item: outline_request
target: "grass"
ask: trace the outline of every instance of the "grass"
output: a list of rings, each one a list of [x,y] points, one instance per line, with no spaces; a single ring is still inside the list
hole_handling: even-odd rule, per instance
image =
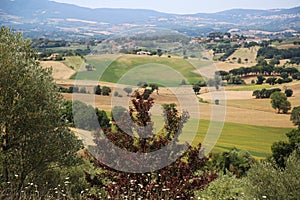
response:
[[[286,133],[292,130],[292,128],[286,128],[270,127],[250,125],[227,122],[225,122],[222,131],[218,140],[216,144],[212,150],[215,153],[228,151],[234,148],[240,149],[248,151],[251,155],[257,159],[263,159],[271,154],[271,145],[275,142],[282,140],[285,141],[287,140]],[[184,137],[181,138],[182,141],[188,141],[192,143],[192,145],[197,145],[203,142],[210,124],[210,120],[200,120],[190,119],[188,123],[184,125],[183,131]],[[154,129],[156,133],[162,130],[164,123],[163,116],[151,116],[154,123]],[[194,134],[195,132],[195,136],[193,139]]]
[[[212,152],[223,152],[228,151],[233,148],[242,149],[248,151],[254,158],[261,159],[265,158],[271,154],[271,145],[275,142],[282,140],[284,141],[287,140],[286,133],[293,129],[291,128],[284,128],[272,127],[258,126],[242,124],[227,122],[225,122],[222,130],[220,136],[212,150]],[[210,120],[199,120],[191,119],[185,125],[183,129],[183,134],[180,138],[181,142],[187,141],[194,145],[203,144],[204,139],[207,135],[207,132],[210,125]],[[158,116],[152,116],[154,124],[154,130],[157,132],[163,128],[163,118]],[[211,136],[215,133],[212,132],[210,136]],[[196,136],[193,138],[191,137]]]
[[[95,71],[88,72],[86,71],[78,72],[76,76],[77,79],[86,80],[97,80],[116,83],[117,82],[123,81],[124,84],[132,85],[136,85],[140,81],[153,82],[157,83],[161,82],[162,85],[174,86],[178,86],[184,78],[186,80],[190,83],[195,83],[202,79],[200,75],[194,72],[195,68],[207,66],[211,63],[207,61],[198,61],[197,65],[192,65],[189,61],[184,59],[180,57],[172,57],[172,58],[153,56],[122,55],[118,57],[109,58],[98,56],[90,56],[86,57],[88,63],[92,65],[95,69]]]
[[[279,128],[271,127],[257,126],[225,122],[220,137],[217,142],[212,151],[215,152],[222,152],[227,151],[233,148],[242,149],[247,151],[252,154],[255,158],[261,159],[267,157],[271,152],[271,146],[274,142],[287,139],[285,133],[289,132],[292,128]],[[204,142],[203,141],[209,126],[210,121],[206,120],[200,120],[200,123],[197,134],[194,139],[192,144],[196,145],[196,144]],[[187,127],[187,131],[192,131]]]
[[[84,80],[96,80],[98,81],[105,70],[113,61],[117,56],[118,55],[110,55],[106,54],[108,55],[98,56],[88,56],[85,58],[89,61],[86,62],[90,64],[96,69],[93,71],[86,71],[84,67],[80,68],[78,72],[73,76],[72,75],[71,79]]]

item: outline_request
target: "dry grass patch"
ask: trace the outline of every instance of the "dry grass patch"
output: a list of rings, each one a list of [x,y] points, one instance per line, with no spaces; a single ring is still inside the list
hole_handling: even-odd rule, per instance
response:
[[[227,71],[227,72],[231,70],[231,69],[235,69],[245,66],[244,64],[233,63],[225,62],[218,62],[220,61],[214,63],[218,70],[220,70]]]
[[[55,80],[62,79],[68,79],[77,72],[75,71],[64,64],[60,62],[56,61],[41,61],[40,63],[42,67],[49,68],[53,67],[52,68],[52,75]]]
[[[236,58],[235,62],[237,62],[238,58],[241,58],[242,64],[247,65],[255,65],[256,63],[256,61],[257,53],[260,47],[258,46],[253,46],[255,47],[245,48],[240,48],[233,53],[229,58],[231,60],[233,60],[233,58]],[[245,61],[245,59],[248,59],[248,61]]]
[[[300,45],[288,44],[283,44],[276,47],[279,49],[285,49],[296,48],[300,48]]]

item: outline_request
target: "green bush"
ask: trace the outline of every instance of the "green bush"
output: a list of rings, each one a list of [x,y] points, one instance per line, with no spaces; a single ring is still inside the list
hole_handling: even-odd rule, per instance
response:
[[[248,199],[245,195],[245,180],[236,178],[234,175],[221,175],[221,176],[211,183],[210,183],[208,187],[201,191],[196,191],[195,194],[196,199],[214,200],[221,199]]]

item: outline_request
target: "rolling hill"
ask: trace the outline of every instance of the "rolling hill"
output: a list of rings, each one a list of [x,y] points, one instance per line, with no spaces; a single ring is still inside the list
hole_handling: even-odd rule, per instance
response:
[[[33,37],[49,36],[56,37],[67,37],[75,34],[82,37],[87,36],[103,37],[117,33],[115,32],[125,31],[129,29],[138,28],[142,29],[152,27],[171,29],[190,36],[198,36],[202,34],[206,34],[212,31],[227,31],[233,28],[237,28],[243,31],[252,30],[256,30],[276,32],[290,30],[296,32],[300,32],[300,7],[288,9],[264,10],[234,9],[215,13],[202,13],[186,15],[171,14],[163,13],[151,10],[135,9],[114,9],[100,8],[94,9],[76,6],[71,4],[60,3],[48,0],[0,0],[0,23],[18,30],[22,30],[26,36]]]

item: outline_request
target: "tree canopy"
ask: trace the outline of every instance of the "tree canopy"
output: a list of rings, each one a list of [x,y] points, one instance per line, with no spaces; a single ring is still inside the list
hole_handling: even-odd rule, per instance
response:
[[[280,92],[275,92],[270,96],[271,100],[272,107],[278,111],[279,114],[282,110],[283,113],[287,113],[289,109],[290,110],[291,109],[291,105],[289,101],[287,101],[287,98],[285,94]]]
[[[61,119],[62,96],[59,94],[51,76],[51,70],[42,68],[36,60],[36,54],[31,48],[31,42],[22,38],[21,34],[16,33],[5,27],[1,27],[0,32],[0,72],[1,76],[0,83],[0,168],[0,183],[10,182],[14,195],[19,195],[21,191],[25,187],[25,183],[32,182],[40,186],[47,182],[48,185],[42,187],[41,191],[49,189],[51,185],[51,179],[44,179],[51,171],[59,167],[74,165],[77,161],[76,153],[81,148],[81,144]]]

